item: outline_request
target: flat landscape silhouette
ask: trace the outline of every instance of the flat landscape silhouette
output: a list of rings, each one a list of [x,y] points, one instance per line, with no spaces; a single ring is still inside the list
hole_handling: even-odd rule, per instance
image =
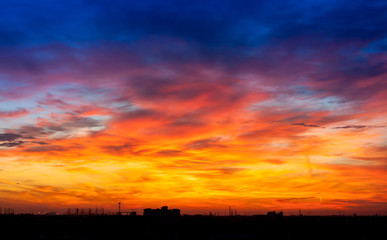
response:
[[[168,216],[137,216],[115,215],[81,216],[62,215],[54,216],[32,215],[0,215],[0,239],[53,239],[72,239],[76,240],[111,239],[193,239],[276,239],[280,240],[317,239],[356,239],[360,240],[381,239],[387,235],[387,216],[279,216],[275,217],[267,215],[243,216],[204,216],[200,215]]]

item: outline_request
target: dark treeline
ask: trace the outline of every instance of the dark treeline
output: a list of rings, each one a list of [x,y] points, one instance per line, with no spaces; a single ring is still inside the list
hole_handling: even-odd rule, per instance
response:
[[[285,216],[281,217],[259,216],[181,216],[169,218],[161,217],[131,216],[110,216],[106,215],[94,216],[49,216],[27,215],[0,215],[0,239],[122,239],[231,239],[282,239],[286,240],[297,239],[362,239],[385,239],[387,235],[387,216],[359,216],[355,217],[341,216]]]

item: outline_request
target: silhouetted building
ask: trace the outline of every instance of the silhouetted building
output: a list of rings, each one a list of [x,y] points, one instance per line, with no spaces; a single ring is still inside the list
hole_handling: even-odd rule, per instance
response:
[[[276,211],[270,211],[272,212],[268,212],[267,215],[269,217],[272,219],[276,219],[281,218],[283,217],[283,213],[282,211],[278,213],[274,212]]]
[[[278,213],[275,212],[277,211],[271,211],[273,212],[269,212],[268,211],[267,216],[283,216],[283,212],[282,211]]]
[[[51,211],[53,212],[49,212],[44,215],[48,216],[56,216],[57,214],[58,213]]]
[[[178,209],[168,209],[168,206],[163,206],[163,207],[155,209],[148,208],[144,209],[143,215],[145,216],[160,217],[176,217],[180,216],[180,210]]]
[[[137,213],[134,211],[130,211],[128,212],[120,212],[120,215],[125,215],[126,214],[128,216],[137,216]]]

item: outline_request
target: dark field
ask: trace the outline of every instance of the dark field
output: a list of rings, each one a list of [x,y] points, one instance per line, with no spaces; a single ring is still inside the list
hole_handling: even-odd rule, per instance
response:
[[[383,216],[356,217],[334,216],[327,217],[307,216],[288,216],[271,218],[267,216],[244,216],[222,217],[198,216],[183,216],[169,219],[138,216],[45,216],[23,215],[0,215],[0,239],[87,239],[360,239],[387,239],[387,217]]]

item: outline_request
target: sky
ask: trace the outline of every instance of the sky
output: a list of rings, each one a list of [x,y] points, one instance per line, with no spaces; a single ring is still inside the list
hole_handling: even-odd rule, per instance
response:
[[[317,214],[338,213],[387,214],[387,2],[354,0],[248,1],[215,0],[209,1],[140,1],[72,0],[62,1],[40,0],[2,0],[0,10],[0,207],[13,207],[19,211],[84,207],[114,209],[119,201],[124,209],[140,209],[165,205],[182,209],[182,213],[200,213],[207,211],[228,212],[229,205],[243,214],[261,213],[274,210],[298,213],[298,209]]]

